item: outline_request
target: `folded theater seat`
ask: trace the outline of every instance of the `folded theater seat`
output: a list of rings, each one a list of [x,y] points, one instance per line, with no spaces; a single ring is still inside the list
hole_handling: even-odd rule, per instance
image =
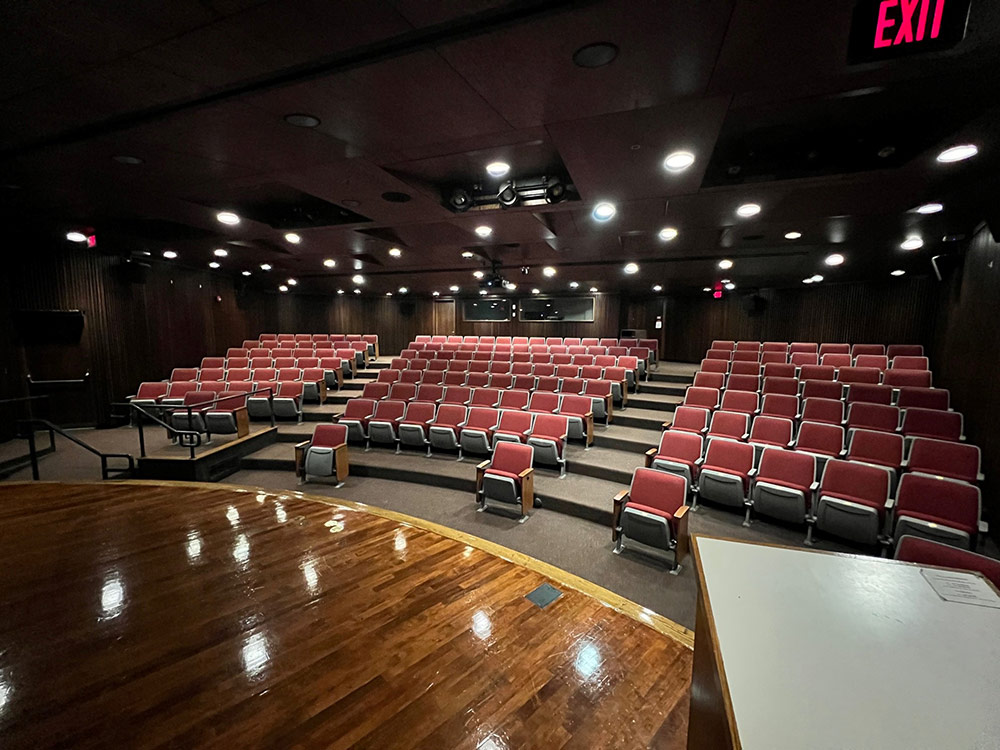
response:
[[[535,458],[544,463],[558,466],[560,471],[560,479],[565,476],[566,470],[565,447],[569,428],[568,419],[564,416],[552,414],[536,414],[534,421],[527,439],[527,443],[535,448]]]
[[[819,485],[816,479],[816,458],[809,454],[769,447],[764,449],[751,487],[750,500],[744,525],[749,525],[751,507],[756,512],[793,523],[807,523],[815,504],[815,496]]]
[[[170,412],[170,424],[174,429],[202,433],[208,432],[205,420],[205,414],[210,408],[209,404],[215,400],[215,393],[208,391],[191,391],[185,394],[182,405]],[[181,445],[191,445],[194,439],[190,436],[181,436]]]
[[[699,501],[706,500],[730,507],[745,509],[749,502],[750,479],[754,474],[754,448],[750,444],[733,440],[716,438],[708,440],[708,447],[704,458],[698,461],[698,470],[699,480],[693,508],[697,508]]]
[[[315,429],[311,439],[295,445],[296,469],[302,483],[308,482],[311,477],[318,478],[333,477],[340,488],[349,473],[349,456],[347,444],[347,427],[342,424],[319,424]]]
[[[614,553],[620,554],[628,541],[639,543],[645,548],[662,550],[670,555],[670,573],[675,574],[680,572],[682,561],[687,552],[688,544],[687,514],[689,509],[685,504],[689,488],[687,480],[682,476],[645,468],[636,468],[628,491],[624,490],[614,497],[613,514],[613,539],[616,543]]]
[[[533,468],[534,450],[531,445],[508,442],[502,442],[497,445],[491,461],[485,461],[477,466],[477,500],[482,510],[500,507],[508,508],[513,507],[518,509],[520,522],[526,520],[534,501],[534,479]]]
[[[397,433],[398,422],[403,418],[406,408],[406,402],[401,400],[395,400],[388,398],[378,402],[375,409],[368,423],[368,442],[366,449],[373,443],[380,444],[387,444],[395,446],[398,440]]]
[[[249,434],[249,417],[246,405],[246,395],[238,392],[226,391],[217,394],[218,400],[204,415],[207,432],[218,434],[235,434],[242,438]]]
[[[1000,589],[1000,561],[947,544],[911,535],[904,535],[897,540],[894,558],[901,561],[933,566],[979,572],[992,582],[996,587]]]
[[[333,416],[334,421],[347,427],[347,439],[359,442],[367,441],[368,433],[368,424],[378,402],[372,399],[360,397],[362,398],[353,398],[348,401],[342,414]]]
[[[467,419],[467,409],[464,402],[460,403],[442,403],[438,410],[436,418],[429,427],[430,445],[428,449],[429,454],[431,448],[460,451],[459,438],[460,432]]]
[[[915,536],[974,551],[978,539],[981,510],[981,497],[979,489],[973,485],[958,480],[913,473],[903,474],[898,486],[894,512],[895,520],[893,536],[897,538],[907,535]]]
[[[874,545],[878,543],[884,527],[889,496],[891,474],[886,468],[844,460],[832,459],[827,461],[823,471],[815,514],[807,535],[806,544],[812,544],[813,528],[830,535],[867,545]]]
[[[499,423],[500,413],[498,409],[490,407],[485,408],[473,406],[469,411],[467,420],[460,432],[460,451],[480,454],[489,454],[492,450],[492,441],[493,435]]]
[[[399,453],[404,445],[416,447],[427,450],[427,455],[430,455],[429,428],[435,417],[437,406],[435,401],[418,401],[408,403],[404,417],[398,422],[397,429],[398,434],[397,453]]]
[[[647,450],[645,456],[646,467],[682,476],[687,480],[689,487],[693,487],[698,479],[698,462],[703,454],[704,444],[700,434],[674,430],[666,430],[661,435],[659,447]]]

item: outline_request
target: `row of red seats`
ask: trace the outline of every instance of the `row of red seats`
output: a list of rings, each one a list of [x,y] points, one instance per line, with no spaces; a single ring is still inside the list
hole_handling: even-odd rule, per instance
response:
[[[379,338],[377,334],[261,334],[257,340],[247,340],[243,342],[245,348],[265,347],[270,348],[295,346],[299,347],[336,346],[342,343],[347,349],[358,343],[363,343],[368,354],[372,357],[379,357]]]
[[[813,528],[857,543],[873,545],[907,533],[928,537],[969,549],[974,548],[981,528],[981,499],[978,487],[963,481],[912,471],[902,475],[893,493],[892,474],[885,467],[860,460],[833,458],[820,462],[811,452],[766,446],[759,453],[748,443],[724,439],[708,439],[706,448],[701,435],[673,430],[663,434],[659,448],[646,456],[649,467],[683,476],[695,487],[694,508],[700,499],[746,510],[746,526],[753,511],[793,523],[808,523],[807,543],[811,542]]]
[[[861,355],[854,357],[850,355],[831,354],[820,356],[814,354],[798,353],[788,357],[778,353],[765,353],[759,356],[753,353],[743,352],[732,353],[733,357],[725,356],[731,353],[708,351],[702,363],[701,370],[725,373],[730,372],[759,375],[765,366],[795,368],[787,371],[796,373],[802,368],[821,367],[835,369],[856,367],[876,369],[880,372],[891,370],[907,370],[930,371],[928,358],[921,356],[898,356],[891,359],[881,355]]]
[[[654,361],[654,350],[643,346],[609,346],[596,345],[592,346],[574,345],[515,345],[511,347],[495,347],[486,345],[458,344],[444,345],[440,348],[420,345],[413,345],[401,351],[400,356],[406,359],[421,357],[426,359],[459,357],[476,358],[496,358],[509,357],[514,354],[569,354],[573,355],[586,354],[595,355],[610,354],[616,356],[631,354],[645,360]]]
[[[411,344],[480,344],[496,346],[533,345],[544,345],[623,346],[646,346],[654,351],[658,350],[658,339],[622,338],[618,339],[609,337],[603,338],[552,337],[490,336],[470,336],[417,335]]]
[[[825,354],[849,354],[853,356],[866,355],[886,355],[891,358],[898,355],[911,356],[922,356],[924,353],[922,345],[899,344],[886,346],[881,344],[861,344],[831,343],[795,342],[768,342],[748,341],[714,340],[710,346],[709,350],[772,352]]]
[[[614,366],[618,360],[623,358],[631,364],[634,359],[637,366],[631,369],[644,370],[643,365],[647,361],[633,355],[606,355],[534,354],[523,353],[502,357],[487,356],[477,357],[442,357],[433,359],[417,358],[406,359],[401,357],[391,359],[390,367],[396,369],[457,369],[463,365],[468,369],[484,371],[496,367],[510,366],[515,364],[562,365],[574,364],[580,366],[598,365],[603,366]]]
[[[253,381],[183,381],[171,383],[159,382],[146,382],[141,384],[136,394],[129,397],[129,402],[145,408],[154,407],[177,407],[194,403],[201,403],[210,398],[222,398],[222,394],[246,394],[249,416],[256,418],[270,418],[272,411],[272,403],[281,403],[273,409],[274,416],[291,417],[301,420],[301,405],[304,399],[321,401],[319,381],[290,380],[284,381],[272,379]]]
[[[573,436],[586,437],[586,422],[589,416],[590,399],[572,396],[559,413],[477,407],[469,408],[463,404],[445,403],[438,405],[426,402],[380,401],[358,398],[349,401],[344,413],[335,417],[335,421],[347,427],[349,440],[379,443],[395,444],[398,451],[403,445],[425,448],[430,456],[432,448],[453,451],[473,450],[483,452],[496,449],[499,443],[507,441],[531,445],[535,450],[535,457],[544,463],[559,467],[561,476],[565,474],[565,449],[567,440]]]
[[[750,364],[749,372],[741,368],[727,374],[714,368],[711,360],[706,360],[694,376],[693,385],[699,387],[707,387],[719,389],[730,388],[738,390],[762,391],[762,376],[765,380],[774,379],[775,384],[785,382],[787,387],[790,381],[797,381],[800,393],[808,382],[839,383],[846,387],[853,384],[885,387],[885,391],[892,398],[893,392],[905,387],[931,389],[932,375],[929,371],[907,370],[891,370],[882,372],[874,368],[836,368],[825,366],[805,366],[793,369],[793,365],[769,364],[759,368],[754,364]],[[834,391],[830,388],[825,397]]]
[[[539,365],[532,365],[528,363],[515,363],[508,365],[494,363],[488,367],[466,367],[462,365],[476,363],[450,363],[446,369],[407,370],[381,370],[378,376],[378,382],[442,383],[446,385],[467,385],[481,387],[488,385],[492,387],[534,389],[540,380],[545,379],[546,389],[560,390],[559,382],[563,379],[608,380],[613,381],[616,400],[622,401],[629,389],[638,390],[639,373],[630,367],[634,363],[625,358],[620,358],[623,362],[616,366]]]

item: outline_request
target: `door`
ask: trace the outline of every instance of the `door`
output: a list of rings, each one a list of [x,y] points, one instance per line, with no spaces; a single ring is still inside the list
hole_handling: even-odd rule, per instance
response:
[[[456,304],[454,300],[443,300],[434,302],[433,313],[433,335],[454,335],[456,324]]]

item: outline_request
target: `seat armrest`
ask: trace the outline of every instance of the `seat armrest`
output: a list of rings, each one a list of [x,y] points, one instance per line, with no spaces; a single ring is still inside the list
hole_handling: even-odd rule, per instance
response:
[[[629,490],[625,489],[617,493],[613,499],[613,512],[612,535],[612,540],[617,541],[619,536],[619,532],[621,513],[629,495]]]
[[[518,474],[519,478],[523,479],[528,476],[532,474],[534,470],[533,467],[528,467]],[[488,463],[487,461],[483,463]]]
[[[748,477],[752,479],[755,478],[758,472],[757,468],[751,468],[749,472],[748,473]]]
[[[749,433],[744,433],[741,439],[745,441],[749,438]]]
[[[981,520],[978,523],[978,529],[979,533],[983,535],[988,534],[989,530],[989,525],[987,521]]]
[[[689,511],[691,506],[686,505],[682,505],[674,514],[675,519],[679,520],[686,516]]]
[[[650,467],[654,458],[655,458],[657,449],[655,448],[650,448],[644,453],[645,459],[645,467],[648,468]]]
[[[792,449],[794,445],[794,440],[790,440],[786,445],[787,448]]]
[[[294,447],[297,450],[304,450],[308,448],[311,444],[311,439],[309,439],[296,444]]]
[[[334,413],[331,418],[333,422],[339,421],[339,419],[343,418],[344,414],[345,413]]]
[[[887,510],[893,510],[895,503],[895,498],[889,496],[886,500],[884,507]]]
[[[843,449],[839,451],[838,456],[841,458],[845,457],[847,452],[846,449]]]
[[[814,481],[810,486],[810,492],[814,493],[818,491],[819,486],[819,482]]]
[[[984,482],[985,480],[985,476],[983,472],[979,472],[977,475],[977,481],[980,482]]]
[[[672,423],[664,421],[661,425],[661,430],[667,430],[670,428],[671,424]]]
[[[489,460],[485,460],[476,466],[477,470],[485,470],[490,467],[490,462]]]
[[[707,434],[709,428],[707,425],[700,430],[701,435],[702,434]]]
[[[699,467],[703,465],[705,461],[705,457],[700,457],[694,462],[695,466]]]

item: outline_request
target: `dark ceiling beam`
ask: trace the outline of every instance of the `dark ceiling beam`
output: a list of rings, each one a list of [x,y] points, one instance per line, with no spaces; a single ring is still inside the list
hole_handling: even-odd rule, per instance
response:
[[[306,62],[264,75],[235,83],[208,94],[183,99],[130,112],[31,140],[0,152],[0,160],[19,156],[54,146],[71,144],[135,127],[185,111],[208,106],[236,98],[327,76],[431,48],[442,46],[514,26],[546,16],[595,4],[596,0],[515,0],[507,5],[398,35],[392,38]]]

